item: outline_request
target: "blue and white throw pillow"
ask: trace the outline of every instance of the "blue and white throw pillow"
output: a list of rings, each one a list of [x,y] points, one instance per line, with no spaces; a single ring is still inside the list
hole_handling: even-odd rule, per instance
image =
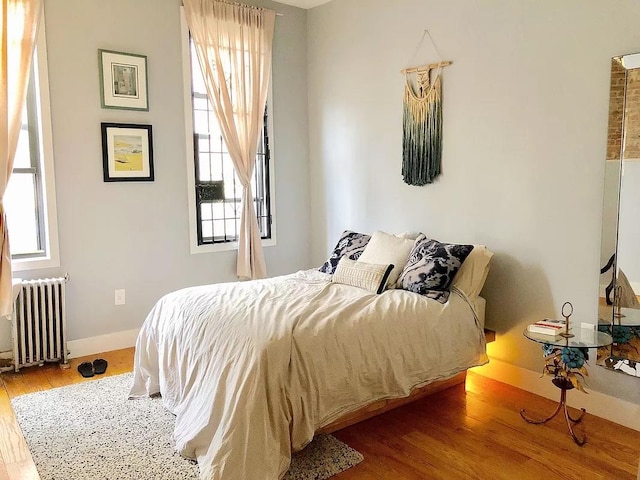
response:
[[[319,271],[329,274],[333,274],[341,258],[345,256],[349,259],[354,260],[358,259],[366,247],[371,237],[370,235],[346,230],[341,236],[329,259],[320,267]]]
[[[417,241],[410,254],[407,262],[400,276],[400,283],[403,289],[434,298],[442,303],[447,301],[450,286],[456,274],[473,249],[473,245],[463,245],[442,243],[433,239],[424,238]],[[441,294],[429,293],[433,291],[441,292]]]

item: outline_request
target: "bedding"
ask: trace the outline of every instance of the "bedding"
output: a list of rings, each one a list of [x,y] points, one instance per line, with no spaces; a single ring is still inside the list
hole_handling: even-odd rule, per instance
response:
[[[201,479],[276,480],[288,470],[291,451],[303,448],[313,437],[314,432],[346,414],[378,400],[406,396],[413,389],[487,362],[483,331],[470,301],[455,288],[446,304],[404,290],[388,290],[379,295],[357,287],[331,282],[331,276],[313,269],[271,279],[193,287],[168,294],[158,301],[144,322],[137,340],[131,398],[161,393],[164,406],[176,416],[174,438],[176,450],[186,457],[198,459]]]
[[[367,234],[346,230],[345,230],[338,241],[332,253],[325,263],[320,267],[319,271],[328,274],[333,274],[340,260],[343,256],[353,260],[357,260],[363,252],[371,238],[371,236]]]
[[[391,289],[397,287],[399,277],[414,245],[418,240],[394,235],[381,231],[375,231],[359,258],[359,261],[376,264],[393,264],[394,266],[389,276],[387,283],[387,288]],[[424,238],[424,235],[419,235],[419,239]]]
[[[448,292],[453,280],[461,266],[473,249],[473,245],[463,245],[443,243],[424,237],[417,240],[410,253],[409,258],[400,275],[400,283],[403,289],[424,295],[433,290]]]
[[[357,287],[379,294],[384,291],[387,281],[389,275],[394,266],[393,264],[383,265],[379,265],[367,263],[342,257],[332,277],[331,281],[335,283],[340,283]]]
[[[469,299],[474,299],[479,296],[484,285],[490,269],[490,263],[494,254],[483,245],[475,244],[470,254],[465,260],[453,280],[452,287],[460,289]]]

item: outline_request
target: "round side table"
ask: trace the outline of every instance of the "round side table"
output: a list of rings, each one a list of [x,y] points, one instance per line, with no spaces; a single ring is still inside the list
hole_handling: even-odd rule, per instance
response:
[[[523,335],[528,339],[537,343],[552,347],[560,347],[573,349],[598,348],[611,345],[613,341],[612,337],[607,333],[589,329],[571,329],[570,331],[574,336],[567,338],[560,336],[554,336],[537,334],[524,330]],[[525,409],[522,409],[520,413],[522,418],[529,423],[536,424],[543,424],[554,418],[563,409],[565,419],[569,432],[575,443],[581,446],[586,442],[586,435],[581,439],[577,437],[573,430],[573,424],[580,423],[586,411],[583,407],[579,416],[575,418],[570,415],[567,407],[566,398],[566,392],[574,388],[573,384],[567,379],[556,375],[551,381],[561,392],[557,408],[550,416],[543,419],[533,419],[526,414]]]

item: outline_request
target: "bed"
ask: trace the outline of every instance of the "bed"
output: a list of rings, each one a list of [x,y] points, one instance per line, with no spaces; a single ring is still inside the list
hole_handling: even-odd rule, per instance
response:
[[[188,288],[166,295],[152,308],[137,338],[132,398],[161,393],[164,406],[177,416],[174,433],[175,449],[185,457],[198,459],[201,478],[219,480],[264,480],[281,478],[288,468],[292,452],[303,448],[318,431],[331,431],[357,420],[366,406],[383,404],[388,399],[404,398],[426,385],[459,379],[467,369],[487,362],[483,329],[484,300],[480,297],[471,298],[454,286],[445,303],[402,289],[389,289],[380,294],[332,281],[332,275],[314,269],[269,279]]]

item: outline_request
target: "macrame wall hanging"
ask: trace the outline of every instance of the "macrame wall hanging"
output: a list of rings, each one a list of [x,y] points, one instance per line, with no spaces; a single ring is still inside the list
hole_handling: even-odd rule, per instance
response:
[[[401,73],[405,74],[405,84],[403,102],[403,149],[402,174],[405,184],[420,186],[432,183],[441,172],[442,142],[442,102],[441,95],[442,81],[441,76],[442,68],[451,64],[451,61],[441,61],[437,63],[403,69]],[[411,75],[416,73],[415,88],[412,84]],[[426,29],[424,34],[429,36],[434,47],[437,51],[429,33]]]

